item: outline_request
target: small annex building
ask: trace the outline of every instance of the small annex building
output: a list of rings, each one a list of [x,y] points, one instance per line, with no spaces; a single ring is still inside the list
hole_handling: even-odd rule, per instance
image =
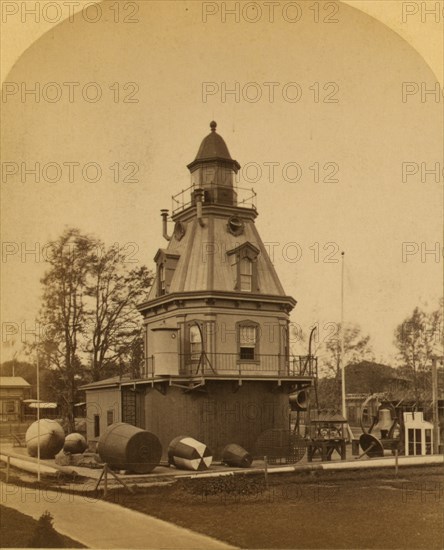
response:
[[[5,377],[0,377],[0,422],[19,422],[23,421],[25,414],[24,404],[26,400],[30,398],[31,390],[31,386],[24,378],[17,376],[7,376]]]
[[[262,432],[271,428],[289,429],[289,394],[314,385],[314,363],[311,357],[291,357],[289,347],[289,316],[297,301],[286,294],[255,225],[257,213],[254,190],[243,190],[234,184],[240,165],[231,156],[223,139],[216,131],[216,122],[210,122],[211,132],[202,141],[196,157],[188,166],[191,176],[191,186],[174,197],[172,214],[162,209],[162,232],[166,244],[155,252],[156,276],[147,301],[138,306],[144,320],[145,367],[141,379],[113,378],[85,385],[88,419],[87,438],[93,445],[109,424],[123,421],[153,432],[161,441],[165,454],[170,441],[180,435],[191,436],[205,443],[217,458],[226,444],[237,443],[252,453],[257,439]]]

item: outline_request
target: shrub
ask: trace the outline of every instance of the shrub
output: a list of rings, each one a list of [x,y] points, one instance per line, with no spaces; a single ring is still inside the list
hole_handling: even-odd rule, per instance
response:
[[[223,495],[240,496],[255,495],[265,490],[265,484],[263,478],[260,478],[239,474],[207,479],[203,479],[183,480],[183,485],[186,490],[192,494],[199,494],[204,496]]]
[[[65,548],[62,536],[53,528],[53,518],[49,511],[45,511],[38,520],[34,533],[29,543],[29,547],[34,548]]]

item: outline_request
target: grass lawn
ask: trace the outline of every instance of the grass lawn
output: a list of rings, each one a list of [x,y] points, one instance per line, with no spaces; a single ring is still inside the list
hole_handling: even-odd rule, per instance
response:
[[[0,539],[2,548],[25,548],[29,547],[29,543],[36,529],[37,521],[31,517],[6,506],[0,505]],[[85,548],[83,545],[63,535],[60,535],[65,548]]]
[[[265,488],[262,477],[242,476],[239,480],[218,478],[214,480],[184,480],[165,487],[139,488],[134,496],[119,491],[109,498],[123,505],[245,548],[394,549],[440,549],[444,547],[443,526],[444,499],[443,494],[444,481],[442,468],[431,467],[401,468],[397,478],[392,470],[374,470],[347,472],[318,472],[314,474],[269,475],[269,488]]]

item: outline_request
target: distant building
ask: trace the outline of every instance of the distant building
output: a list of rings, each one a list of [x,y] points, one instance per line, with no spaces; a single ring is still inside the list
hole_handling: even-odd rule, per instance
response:
[[[408,412],[414,410],[423,411],[426,419],[430,419],[431,411],[431,383],[431,373],[427,374],[423,373],[419,385],[420,390],[417,396],[413,378],[406,376],[405,371],[377,363],[366,361],[346,366],[346,386],[347,390],[346,399],[347,418],[351,426],[358,426],[360,422],[362,406],[369,395],[378,395],[381,400],[391,402],[400,412]],[[444,400],[444,373],[443,369],[438,369],[437,375],[438,379],[438,392],[439,416],[444,419],[444,411],[442,407]],[[371,411],[364,407],[363,413],[365,424],[375,411]]]
[[[23,421],[25,413],[24,408],[24,401],[30,398],[31,392],[31,385],[21,377],[13,376],[8,377],[0,377],[0,422],[19,422]]]
[[[240,165],[232,159],[224,140],[216,131],[216,122],[211,122],[211,133],[204,138],[194,161],[187,166],[191,174],[191,187],[173,198],[173,233],[169,234],[167,224],[168,210],[162,211],[164,237],[168,244],[155,253],[156,276],[147,302],[140,305],[139,310],[144,317],[146,362],[142,380],[114,378],[85,385],[89,442],[96,442],[109,423],[123,421],[147,429],[159,437],[166,453],[167,445],[175,436],[188,435],[206,443],[217,457],[227,443],[237,443],[252,451],[258,436],[269,428],[289,428],[289,393],[313,386],[315,361],[314,357],[291,357],[289,350],[289,314],[296,304],[293,297],[286,295],[255,225],[257,214],[254,190],[241,190],[233,184]]]
[[[36,399],[28,399],[23,401],[26,406],[26,410],[25,411],[28,419],[37,419],[37,409],[39,409],[39,418],[45,418],[54,419],[60,416],[58,404],[54,402],[37,401]]]
[[[346,400],[347,418],[350,425],[355,428],[359,428],[359,430],[353,432],[361,433],[361,419],[364,426],[369,427],[377,414],[377,404],[374,402],[366,404],[365,403],[370,394],[346,394]],[[392,404],[398,418],[401,422],[404,413],[410,413],[413,411],[417,411],[421,412],[426,420],[432,420],[432,402],[419,403],[414,400],[413,401],[407,393],[405,399],[393,399],[393,395],[388,392],[372,394],[378,397],[378,401]],[[438,418],[440,429],[440,441],[444,441],[444,399],[438,399]]]

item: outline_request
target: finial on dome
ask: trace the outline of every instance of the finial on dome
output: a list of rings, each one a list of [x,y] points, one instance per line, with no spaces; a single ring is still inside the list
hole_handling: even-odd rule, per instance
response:
[[[211,131],[214,132],[216,131],[217,123],[215,121],[211,121],[210,124]]]

